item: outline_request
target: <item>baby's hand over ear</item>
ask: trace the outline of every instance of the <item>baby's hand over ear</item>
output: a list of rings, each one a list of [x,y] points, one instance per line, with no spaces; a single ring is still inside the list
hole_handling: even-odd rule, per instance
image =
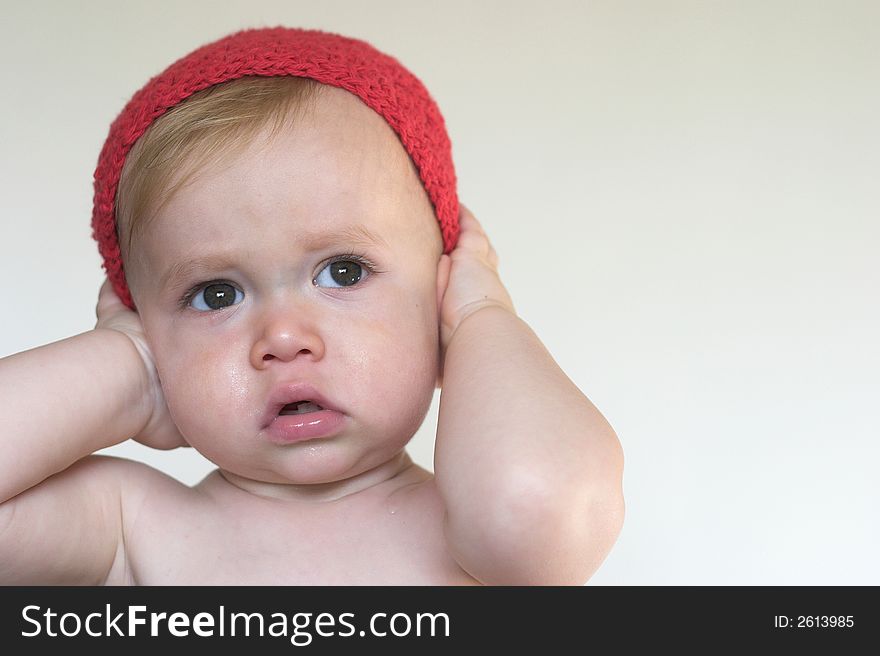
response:
[[[466,317],[487,306],[501,307],[515,314],[513,303],[498,274],[498,257],[486,234],[475,217],[464,205],[460,205],[460,234],[457,245],[449,256],[451,261],[448,283],[441,303],[440,320],[441,343],[444,353],[458,327]]]
[[[114,291],[110,280],[106,279],[100,290],[96,310],[97,320],[95,329],[106,329],[115,330],[124,334],[132,341],[143,361],[146,382],[143,402],[148,405],[149,421],[137,435],[131,436],[134,440],[154,448],[166,450],[188,445],[172,420],[166,404],[152,353],[149,349],[139,315],[125,306]]]

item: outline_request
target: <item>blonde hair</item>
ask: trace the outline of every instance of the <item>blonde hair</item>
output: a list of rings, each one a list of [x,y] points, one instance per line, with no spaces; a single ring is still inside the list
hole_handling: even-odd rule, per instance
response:
[[[124,264],[128,258],[134,237],[141,232],[165,203],[199,171],[245,149],[262,129],[271,124],[270,139],[283,127],[303,115],[315,99],[320,83],[308,78],[247,76],[207,88],[192,95],[154,121],[129,152],[122,170],[116,198],[116,229]]]

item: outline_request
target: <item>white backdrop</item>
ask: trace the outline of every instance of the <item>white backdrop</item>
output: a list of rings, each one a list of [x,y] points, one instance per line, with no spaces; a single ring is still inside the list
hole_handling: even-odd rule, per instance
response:
[[[518,308],[566,372],[608,418],[625,447],[627,518],[620,540],[590,584],[880,584],[877,462],[880,451],[878,263],[880,190],[880,3],[834,1],[645,2],[297,1],[292,0],[4,2],[0,30],[0,144],[0,274],[5,298],[0,325],[0,357],[89,330],[103,273],[90,231],[91,177],[110,123],[134,91],[168,64],[196,47],[237,29],[281,24],[324,29],[367,40],[396,57],[424,81],[444,111],[453,145],[462,199],[481,220],[501,257],[501,272]],[[191,484],[213,467],[190,449],[159,453],[131,443],[107,452],[146,461]],[[437,400],[410,450],[417,462],[431,469]]]

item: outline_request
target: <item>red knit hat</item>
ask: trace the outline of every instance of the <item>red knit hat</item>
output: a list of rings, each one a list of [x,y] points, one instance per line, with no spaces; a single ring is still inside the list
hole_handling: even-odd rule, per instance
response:
[[[322,31],[277,27],[243,30],[201,47],[177,61],[151,80],[133,96],[113,123],[100,155],[95,173],[92,233],[98,244],[104,267],[116,293],[128,307],[134,309],[134,304],[125,279],[117,236],[115,218],[117,188],[127,153],[155,119],[194,93],[211,86],[245,76],[290,76],[305,77],[349,91],[384,118],[397,134],[412,160],[431,201],[443,236],[444,252],[449,253],[455,246],[459,234],[456,180],[451,154],[451,146],[439,108],[421,82],[395,59],[378,51],[366,42]]]

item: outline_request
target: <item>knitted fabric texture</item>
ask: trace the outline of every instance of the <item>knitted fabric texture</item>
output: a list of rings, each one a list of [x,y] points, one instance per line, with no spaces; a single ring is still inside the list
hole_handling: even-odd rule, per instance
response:
[[[116,197],[118,184],[127,154],[151,123],[171,108],[196,92],[211,86],[246,76],[290,76],[305,77],[349,91],[384,118],[394,130],[413,161],[432,204],[441,230],[445,252],[449,253],[455,246],[459,233],[456,182],[450,143],[439,108],[421,82],[395,59],[377,50],[366,42],[323,31],[277,27],[243,30],[201,47],[177,61],[151,80],[133,96],[113,123],[101,152],[94,176],[94,203],[91,234],[97,240],[104,267],[116,293],[130,309],[135,307],[125,279],[116,229]]]

